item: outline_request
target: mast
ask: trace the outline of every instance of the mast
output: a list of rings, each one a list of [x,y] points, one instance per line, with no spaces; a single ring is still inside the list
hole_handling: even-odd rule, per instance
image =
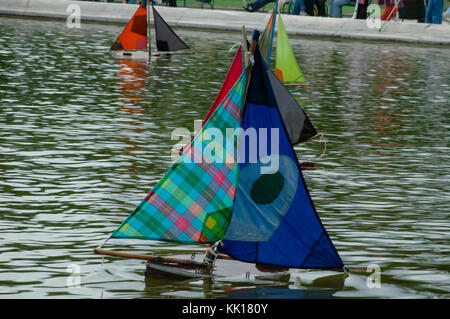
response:
[[[146,2],[147,8],[147,42],[149,57],[149,61],[151,58],[151,30],[150,13],[150,4],[151,0],[147,0],[147,4]]]
[[[242,27],[242,35],[243,37],[242,42],[242,47],[244,54],[244,67],[247,67],[250,62],[248,51],[247,34],[246,29],[244,24]]]
[[[270,39],[270,43],[269,47],[268,52],[267,64],[270,66],[271,54],[273,42],[274,32],[275,34],[276,19],[278,11],[278,0],[276,0],[273,22],[272,27],[272,33]]]
[[[255,61],[254,60],[254,56],[257,44],[258,41],[260,36],[260,32],[258,30],[254,30],[252,36],[252,40],[248,54],[249,54],[249,60],[250,60],[250,56],[253,56],[252,61]],[[245,89],[244,97],[244,101],[246,101],[248,89],[250,81],[253,66],[253,62],[252,63],[249,67],[247,64],[247,75]],[[242,113],[243,115],[245,112],[245,107],[246,103],[244,102]],[[246,55],[247,57],[247,51],[246,53],[245,57]],[[249,62],[250,65],[250,61]]]
[[[352,18],[352,19],[356,19],[357,17],[358,10],[359,4],[359,0],[357,0],[356,3]]]

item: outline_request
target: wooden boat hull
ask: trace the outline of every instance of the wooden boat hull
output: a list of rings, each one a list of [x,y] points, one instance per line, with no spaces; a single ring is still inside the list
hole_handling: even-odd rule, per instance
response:
[[[193,261],[193,265],[170,263],[156,259],[148,262],[146,268],[145,274],[146,278],[161,279],[181,279],[218,279],[223,278],[241,280],[274,280],[288,282],[290,278],[289,268],[258,264],[248,263],[242,262],[225,255],[220,255],[216,261],[212,270],[205,266],[200,265],[204,254],[197,253],[174,256],[173,257],[179,259],[184,259]]]
[[[176,55],[184,55],[193,54],[196,52],[192,51],[181,51],[167,52],[157,51],[153,53],[152,52],[152,57],[160,57]]]
[[[201,265],[203,257],[203,253],[188,255],[190,254],[171,256],[175,260],[188,260],[193,262],[190,264],[181,264],[174,262],[167,262],[159,258],[149,261],[146,266],[145,277],[147,284],[151,284],[152,280],[172,280],[176,281],[189,280],[207,280],[232,282],[241,283],[250,282],[253,284],[262,284],[271,283],[284,284],[288,285],[294,283],[294,286],[308,288],[323,288],[333,289],[337,291],[344,289],[344,285],[348,274],[344,272],[339,272],[332,270],[308,270],[292,269],[259,264],[247,263],[232,259],[231,257],[224,255],[220,256],[216,261],[212,273],[208,268]]]
[[[115,56],[121,58],[126,58],[140,60],[148,60],[149,54],[147,50],[123,50],[121,51],[114,51]],[[196,53],[192,51],[188,51],[166,52],[161,52],[155,51],[157,52],[152,52],[152,53],[151,57],[155,57],[156,58],[161,57],[165,57],[175,55],[192,54]]]
[[[126,58],[140,60],[148,60],[149,55],[148,50],[122,50],[120,51],[113,51],[116,57],[122,58]]]
[[[301,87],[308,86],[311,84],[307,83],[300,83],[292,82],[288,82],[283,84],[286,86],[299,86]]]
[[[216,275],[210,273],[207,269],[205,272],[205,268],[191,267],[182,267],[173,265],[169,266],[164,264],[159,264],[156,262],[148,262],[146,268],[145,277],[149,279],[172,279],[176,280],[191,279],[201,279],[212,278]]]
[[[269,265],[247,263],[236,260],[227,255],[219,254],[212,270],[203,263],[204,250],[186,251],[182,251],[177,255],[168,257],[164,256],[147,255],[135,253],[106,250],[99,247],[94,249],[94,253],[104,255],[144,260],[148,261],[145,273],[146,283],[152,282],[152,280],[199,280],[197,279],[210,280],[215,279],[229,281],[241,282],[264,283],[269,281],[288,284],[293,281],[297,285],[303,285],[324,288],[331,288],[339,290],[343,289],[345,280],[349,275],[341,269],[327,269],[310,271]]]

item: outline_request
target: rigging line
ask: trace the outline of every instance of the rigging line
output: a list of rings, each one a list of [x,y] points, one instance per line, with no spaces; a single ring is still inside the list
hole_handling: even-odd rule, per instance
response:
[[[102,244],[97,247],[99,249],[103,247],[111,238],[112,237],[108,237]]]
[[[322,159],[326,152],[326,147],[327,145],[325,137],[324,139],[324,135],[323,133],[319,133],[320,136],[319,143],[323,143],[324,144],[324,148],[323,152],[319,158],[318,158],[319,160]]]
[[[97,247],[97,249],[101,249],[110,239],[112,237],[108,237],[104,242]],[[102,255],[101,263],[102,267],[104,265],[104,261],[105,257],[106,256]]]
[[[275,31],[276,24],[277,12],[279,7],[278,4],[278,0],[276,0],[274,12],[272,26],[272,32],[271,34],[269,48],[267,62],[270,66],[272,48],[273,44],[273,40]]]
[[[228,53],[229,52],[230,53],[239,45],[241,45],[242,41],[240,41],[236,43],[229,49]]]

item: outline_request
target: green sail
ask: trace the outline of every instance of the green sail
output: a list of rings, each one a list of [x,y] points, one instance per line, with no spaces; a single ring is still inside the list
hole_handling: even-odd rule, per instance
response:
[[[277,38],[276,58],[275,65],[275,73],[280,80],[285,83],[307,83],[303,75],[297,62],[289,41],[282,19],[279,13],[279,20]]]

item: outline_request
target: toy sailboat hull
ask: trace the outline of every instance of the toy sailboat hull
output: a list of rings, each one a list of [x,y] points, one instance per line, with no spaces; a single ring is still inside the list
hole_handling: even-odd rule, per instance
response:
[[[148,50],[123,50],[121,51],[113,51],[115,56],[117,57],[124,58],[128,58],[142,60],[147,60],[149,56],[149,54]]]
[[[284,83],[285,86],[309,86],[309,83],[303,83],[291,82],[287,82],[289,83]]]
[[[166,262],[162,259],[155,259],[148,262],[146,266],[145,277],[148,279],[176,279],[181,280],[185,279],[228,278],[252,280],[271,280],[284,281],[288,282],[290,277],[289,268],[267,265],[242,262],[234,259],[226,255],[219,255],[213,267],[212,271],[207,267],[202,265],[203,253],[193,253],[175,256],[173,257],[177,259],[182,259],[193,262],[184,264]]]
[[[121,58],[126,58],[140,60],[148,60],[149,54],[148,50],[123,50],[121,51],[113,51],[115,56]],[[174,55],[190,54],[194,54],[196,52],[192,51],[172,52],[162,52],[156,51],[158,52],[152,52],[151,57],[162,57]]]
[[[348,274],[332,270],[319,270],[309,271],[276,266],[242,262],[223,254],[219,255],[216,261],[212,272],[206,267],[202,266],[203,252],[173,256],[175,260],[183,260],[191,262],[183,264],[163,260],[163,258],[158,259],[154,259],[146,264],[145,276],[146,280],[188,280],[224,280],[232,282],[243,282],[248,281],[254,283],[272,281],[289,284],[291,282],[309,287],[332,288],[339,290],[343,289]]]
[[[175,55],[192,54],[196,53],[193,51],[179,51],[171,52],[157,51],[152,53],[152,57],[168,56]]]
[[[148,262],[146,267],[145,276],[148,279],[176,279],[180,280],[187,279],[192,279],[199,278],[197,279],[213,278],[215,275],[207,273],[202,273],[203,268],[198,268],[194,266],[189,267],[187,266],[170,266],[162,264],[155,262]]]

